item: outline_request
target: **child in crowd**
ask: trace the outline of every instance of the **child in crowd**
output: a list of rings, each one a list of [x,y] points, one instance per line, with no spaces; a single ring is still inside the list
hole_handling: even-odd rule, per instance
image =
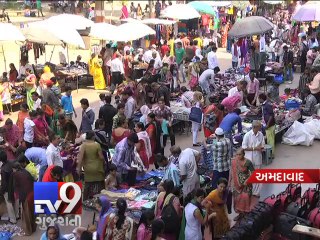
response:
[[[62,142],[60,146],[61,148],[60,156],[63,161],[64,175],[63,180],[66,182],[74,182],[74,178],[76,171],[76,167],[77,155],[79,152],[79,147],[73,145],[68,142]]]
[[[286,101],[290,98],[292,97],[291,94],[291,89],[290,88],[286,88],[284,91],[284,94],[280,97],[281,101],[285,102]]]
[[[26,117],[24,120],[24,134],[23,138],[26,148],[30,148],[33,146],[34,138],[35,124],[33,121],[37,116],[37,112],[33,110],[29,112],[29,117]]]
[[[109,173],[106,179],[105,180],[105,189],[108,190],[113,190],[117,189],[118,184],[117,175],[117,168],[115,164],[110,164],[109,169]]]
[[[36,109],[41,108],[41,100],[38,93],[37,92],[33,92],[32,95],[32,99],[34,103],[33,104],[33,110],[38,110]]]
[[[151,227],[152,221],[153,221],[155,217],[154,212],[150,210],[145,210],[147,211],[143,211],[142,213],[138,227],[137,234],[137,240],[142,240],[151,239],[152,232]]]
[[[72,97],[71,92],[72,94],[72,90],[71,87],[67,86],[65,88],[65,92],[66,92],[64,96],[62,96],[61,100],[61,104],[64,110],[66,118],[72,120],[73,114],[74,112],[76,118],[77,116],[77,115],[73,105]]]
[[[100,93],[99,96],[100,99],[99,104],[100,108],[101,107],[105,105],[105,99],[106,95],[104,93]]]

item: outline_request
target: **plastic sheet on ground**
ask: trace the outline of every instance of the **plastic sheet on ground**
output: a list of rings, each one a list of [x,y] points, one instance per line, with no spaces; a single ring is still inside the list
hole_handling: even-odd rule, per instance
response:
[[[283,136],[282,141],[282,143],[290,145],[298,145],[311,146],[315,137],[315,136],[310,134],[309,131],[305,125],[297,121],[296,120]]]
[[[314,135],[314,139],[320,139],[320,120],[316,119],[310,119],[310,120],[304,123],[304,125],[309,134]]]

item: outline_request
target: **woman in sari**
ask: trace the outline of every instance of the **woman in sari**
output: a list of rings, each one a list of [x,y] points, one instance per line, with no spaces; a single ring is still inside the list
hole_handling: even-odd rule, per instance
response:
[[[157,218],[161,218],[162,212],[165,206],[169,204],[170,200],[173,198],[172,204],[175,210],[179,217],[183,216],[182,215],[180,202],[178,197],[173,194],[174,188],[174,183],[172,180],[166,179],[163,184],[164,192],[160,192],[157,198],[155,208],[155,217]],[[162,237],[167,240],[175,240],[177,237],[179,233],[179,226],[177,222],[177,231],[178,232],[169,234],[170,233],[164,233]]]
[[[149,164],[153,164],[154,162],[154,158],[155,154],[160,153],[161,153],[161,135],[161,126],[156,122],[154,113],[149,113],[147,117],[147,124],[145,128],[146,128],[146,132],[148,133],[150,141],[151,146],[152,154],[151,158],[149,160]]]
[[[207,223],[205,227],[204,236],[205,240],[210,240],[222,237],[230,229],[230,225],[226,209],[226,204],[228,192],[227,189],[228,180],[224,178],[219,178],[217,185],[217,189],[213,190],[204,200],[201,205],[205,206],[211,213],[215,211],[216,215],[212,220]]]
[[[123,63],[124,67],[125,77],[127,78],[131,78],[132,70],[132,64],[133,58],[130,52],[130,50],[128,50],[127,49],[126,54],[124,57],[124,65]]]
[[[99,57],[97,58],[94,53],[93,55],[92,53],[91,58],[89,61],[89,73],[93,76],[94,86],[95,90],[105,90],[106,88],[106,83],[104,78],[102,69],[103,63],[103,61],[101,55],[97,56]]]
[[[253,165],[251,161],[245,158],[245,152],[243,149],[239,149],[236,154],[235,158],[231,161],[231,173],[229,176],[229,185],[233,194],[234,208],[235,212],[239,214],[235,220],[240,219],[244,214],[249,212],[252,208],[254,203],[253,199],[252,190],[252,184],[247,183],[247,181],[251,175],[254,170]]]
[[[18,162],[14,162],[12,168],[13,170],[12,181],[9,188],[10,194],[9,193],[10,199],[9,197],[10,202],[14,202],[16,200],[14,196],[17,195],[20,203],[22,204],[22,227],[24,231],[26,236],[29,236],[36,231],[36,227],[34,211],[34,190],[33,188],[34,180],[28,171],[21,167],[21,166]]]
[[[51,130],[48,125],[45,119],[45,115],[43,111],[39,108],[37,110],[37,118],[33,120],[35,124],[35,138],[34,142],[36,146],[41,147],[48,146],[49,144],[49,138],[48,138],[50,130]]]
[[[64,237],[61,232],[58,224],[56,224],[48,226],[47,230],[42,235],[40,240],[66,240],[68,239]]]
[[[5,132],[5,139],[8,146],[7,146],[5,150],[7,154],[8,160],[10,160],[12,161],[16,159],[15,153],[19,145],[19,143],[21,139],[21,135],[19,129],[17,125],[13,124],[13,121],[9,118],[5,121],[5,125],[4,127],[6,131]]]
[[[148,134],[145,130],[144,124],[140,122],[135,125],[135,130],[138,136],[139,140],[139,141],[136,145],[136,149],[140,157],[143,162],[145,168],[148,169],[149,167],[149,160],[152,154],[151,145],[150,140]]]
[[[32,98],[32,93],[36,91],[36,77],[31,71],[31,69],[27,68],[25,72],[26,72],[26,77],[24,81],[25,89],[26,87],[27,98],[27,102],[29,109],[33,109],[33,106],[34,102]]]
[[[128,130],[128,121],[125,116],[120,116],[118,122],[118,126],[112,131],[112,135],[111,144],[114,146],[119,142],[130,135],[131,132],[129,128]]]
[[[96,201],[96,205],[95,203],[96,208],[99,213],[99,220],[97,226],[97,240],[104,240],[106,235],[106,231],[108,219],[110,214],[113,212],[110,201],[108,200],[106,196],[100,196]]]
[[[70,141],[68,142],[74,143],[78,133],[78,130],[76,124],[70,119],[66,119],[65,115],[64,114],[60,114],[58,117],[58,123],[61,130],[60,135],[60,137],[64,139],[66,141]]]
[[[209,98],[209,102],[212,103],[206,107],[204,111],[204,121],[203,126],[204,130],[204,134],[206,138],[210,137],[213,133],[214,134],[216,128],[218,128],[224,116],[224,106],[219,104],[215,105],[214,102],[215,102],[215,98],[212,96],[210,96]]]

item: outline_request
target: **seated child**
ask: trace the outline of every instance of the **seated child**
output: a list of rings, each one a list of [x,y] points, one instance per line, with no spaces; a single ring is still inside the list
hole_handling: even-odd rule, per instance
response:
[[[101,107],[105,105],[105,99],[106,95],[104,93],[100,93],[99,96],[100,99],[99,104],[100,108]]]
[[[280,97],[281,101],[285,102],[286,101],[293,96],[291,94],[291,89],[290,88],[286,88],[284,91],[284,94]]]
[[[117,189],[118,184],[117,177],[117,168],[115,164],[110,164],[109,169],[109,173],[105,180],[105,189],[108,190],[113,190]]]

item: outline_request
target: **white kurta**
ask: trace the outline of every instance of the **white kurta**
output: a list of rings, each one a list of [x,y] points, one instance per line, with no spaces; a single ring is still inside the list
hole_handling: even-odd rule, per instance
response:
[[[243,140],[242,147],[243,149],[261,146],[264,147],[265,143],[264,137],[262,133],[260,131],[255,135],[252,129],[250,131],[246,133]],[[255,169],[260,169],[262,164],[262,152],[258,151],[245,151],[245,158],[251,160]],[[252,193],[256,196],[260,196],[260,193],[262,185],[260,184],[253,184],[253,188]]]
[[[242,148],[247,149],[245,148],[250,148],[254,147],[255,148],[260,146],[264,147],[265,143],[264,137],[262,133],[260,131],[255,135],[252,129],[250,131],[246,133],[243,139]],[[262,152],[258,151],[245,151],[245,158],[251,160],[255,168],[262,165]]]

